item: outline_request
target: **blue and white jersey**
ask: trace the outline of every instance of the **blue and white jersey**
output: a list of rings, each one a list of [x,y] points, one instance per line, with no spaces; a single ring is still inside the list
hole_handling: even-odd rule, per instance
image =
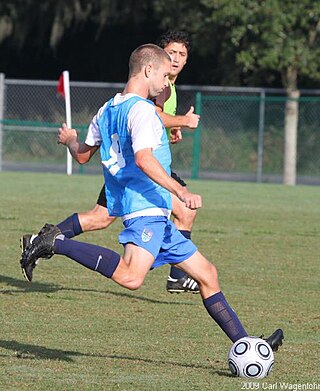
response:
[[[170,193],[165,189],[154,182],[136,166],[134,154],[140,150],[147,148],[152,148],[155,157],[170,176],[171,157],[168,139],[163,125],[153,103],[134,94],[117,95],[106,103],[97,113],[89,127],[86,141],[87,145],[100,145],[100,152],[104,172],[107,203],[109,214],[113,216],[122,216],[123,220],[140,216],[169,216],[172,208]]]

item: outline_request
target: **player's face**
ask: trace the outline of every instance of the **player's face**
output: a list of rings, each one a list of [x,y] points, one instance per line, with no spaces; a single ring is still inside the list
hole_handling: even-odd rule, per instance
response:
[[[172,58],[171,76],[178,76],[178,75],[186,64],[188,56],[188,51],[186,47],[183,43],[174,42],[170,42],[164,49],[169,55]]]
[[[150,79],[149,88],[149,98],[153,98],[159,95],[164,89],[164,88],[168,86],[169,81],[169,77],[171,73],[171,63],[168,58],[168,60],[164,60],[162,64],[157,68],[153,68],[152,75]]]

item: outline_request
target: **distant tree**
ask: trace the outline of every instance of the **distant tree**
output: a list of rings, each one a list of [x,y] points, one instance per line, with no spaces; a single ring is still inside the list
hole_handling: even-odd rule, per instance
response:
[[[218,9],[212,13],[212,20],[215,24],[222,20],[230,22],[229,41],[239,50],[236,57],[237,63],[243,67],[245,71],[253,71],[259,68],[271,69],[280,73],[283,85],[287,92],[288,98],[286,102],[285,119],[284,183],[293,185],[296,181],[296,152],[298,119],[299,77],[306,76],[312,79],[320,80],[320,64],[319,60],[320,52],[320,2],[310,0],[282,0],[252,1],[248,0],[230,1],[225,0],[217,1],[207,0],[207,3],[220,3]]]
[[[73,70],[73,76],[88,80],[101,80],[105,77],[109,77],[115,81],[125,80],[127,73],[127,56],[137,43],[142,43],[146,39],[151,41],[153,37],[149,38],[151,30],[157,31],[157,25],[153,17],[153,4],[148,0],[95,0],[91,1],[83,0],[6,0],[0,2],[0,71],[9,73],[10,77],[16,77],[23,70],[23,77],[49,77],[58,73],[57,69],[68,67]]]
[[[285,153],[284,184],[295,184],[296,149],[298,114],[299,78],[305,76],[314,80],[320,80],[320,2],[311,0],[201,0],[197,8],[187,12],[183,21],[194,33],[197,38],[197,45],[208,51],[211,40],[212,44],[223,35],[222,53],[234,56],[235,61],[244,73],[256,73],[262,70],[279,73],[288,98],[286,103],[285,118]],[[163,0],[158,0],[161,4]]]
[[[66,33],[71,34],[76,34],[83,29],[86,24],[91,22],[95,27],[95,38],[98,39],[101,32],[107,25],[115,25],[120,21],[125,21],[130,20],[137,24],[144,18],[146,13],[151,6],[147,0],[135,0],[119,2],[115,0],[97,0],[93,1],[75,0],[8,0],[0,3],[0,44],[8,38],[12,39],[18,47],[22,48],[27,43],[31,36],[36,43],[40,46],[48,43],[54,51]]]

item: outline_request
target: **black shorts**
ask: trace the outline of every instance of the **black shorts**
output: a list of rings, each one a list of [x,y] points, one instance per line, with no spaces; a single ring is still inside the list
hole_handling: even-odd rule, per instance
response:
[[[97,204],[106,208],[107,207],[107,203],[105,189],[105,187],[104,184],[101,190],[97,200]]]
[[[97,200],[97,204],[106,208],[107,207],[107,203],[105,190],[105,186],[103,185]],[[171,177],[177,181],[181,186],[185,187],[187,186],[186,184],[176,173],[172,172],[171,173]]]

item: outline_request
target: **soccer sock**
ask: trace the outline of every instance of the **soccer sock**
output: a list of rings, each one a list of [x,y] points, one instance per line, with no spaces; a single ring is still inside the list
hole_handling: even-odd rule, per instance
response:
[[[227,302],[222,292],[219,292],[203,300],[203,303],[209,314],[217,323],[220,327],[227,335],[230,339],[234,342],[243,337],[248,336],[248,335],[241,323],[236,314]]]
[[[172,265],[170,271],[169,276],[173,279],[179,279],[183,278],[186,274],[185,272],[173,266]],[[180,230],[181,233],[185,238],[190,239],[191,239],[191,231],[184,230]]]
[[[64,255],[74,260],[80,264],[109,278],[111,278],[120,261],[120,255],[109,249],[94,245],[73,240],[66,238],[62,235],[61,235],[56,238],[55,245],[55,253],[58,254]]]
[[[72,238],[82,233],[83,231],[81,227],[77,213],[74,213],[74,214],[70,216],[66,219],[58,224],[57,225],[65,237],[70,238]]]

